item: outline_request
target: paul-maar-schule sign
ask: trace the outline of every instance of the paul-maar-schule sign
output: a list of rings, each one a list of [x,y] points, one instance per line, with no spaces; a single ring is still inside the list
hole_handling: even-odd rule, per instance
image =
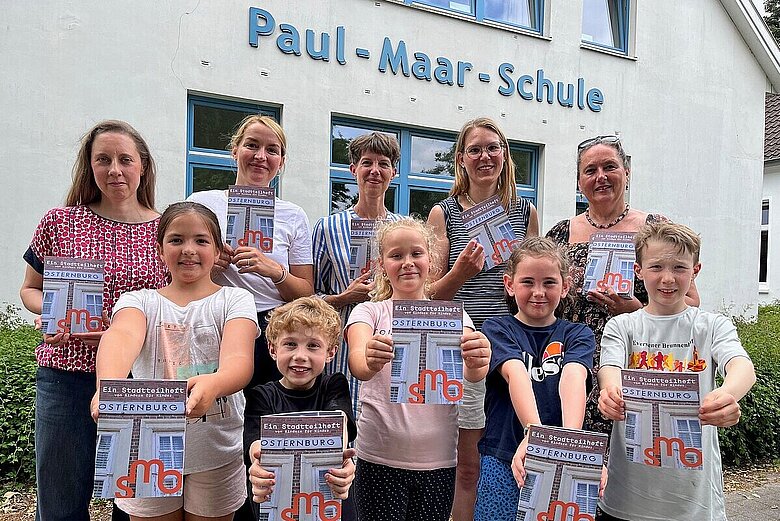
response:
[[[329,61],[333,57],[339,65],[346,65],[346,29],[342,26],[337,26],[335,34],[335,45],[331,46],[331,34],[324,32],[319,33],[306,27],[302,38],[301,31],[292,24],[284,23],[277,24],[271,12],[252,6],[249,10],[249,45],[258,48],[260,37],[272,37],[277,30],[276,46],[282,53],[300,56],[304,50],[311,59]],[[434,62],[425,52],[410,52],[402,39],[395,43],[390,38],[384,37],[379,54],[378,69],[381,73],[391,72],[395,75],[400,73],[407,77],[412,76],[418,80],[435,81],[443,85],[464,87],[467,81],[476,74],[478,80],[485,83],[493,81],[493,73],[477,71],[471,62],[457,60],[455,64],[447,57],[436,57]],[[576,83],[555,82],[545,77],[543,69],[539,68],[534,75],[522,74],[515,79],[515,65],[504,61],[497,68],[499,86],[497,90],[503,96],[517,95],[524,100],[553,103],[569,108],[587,109],[600,113],[604,100],[603,92],[597,88],[586,89],[584,78],[578,78]],[[371,60],[372,54],[368,47],[354,47],[354,53],[357,58]]]

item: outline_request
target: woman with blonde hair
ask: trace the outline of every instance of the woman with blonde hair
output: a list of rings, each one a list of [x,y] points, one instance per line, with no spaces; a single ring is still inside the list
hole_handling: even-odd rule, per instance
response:
[[[502,277],[504,266],[500,264],[488,270],[483,270],[486,253],[481,245],[469,237],[462,220],[462,212],[497,194],[517,239],[538,235],[538,218],[533,204],[516,195],[515,164],[511,157],[507,138],[495,122],[485,116],[466,122],[458,135],[455,152],[455,181],[449,197],[439,203],[431,210],[428,220],[438,237],[438,247],[443,257],[439,266],[442,276],[434,284],[432,298],[461,301],[478,330],[488,317],[509,312],[504,298]],[[479,457],[477,445],[485,425],[484,403],[485,385],[483,381],[465,385],[463,404],[459,409],[458,465],[453,514],[454,521],[471,520],[473,516],[479,470]]]

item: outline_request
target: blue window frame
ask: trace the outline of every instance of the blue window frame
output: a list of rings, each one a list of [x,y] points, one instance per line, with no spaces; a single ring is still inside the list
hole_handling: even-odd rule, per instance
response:
[[[468,17],[480,22],[484,21],[495,22],[513,27],[517,27],[542,34],[542,25],[544,0],[403,0],[404,4],[409,6],[422,5],[433,7],[442,11]]]
[[[405,127],[389,124],[334,117],[331,126],[331,154],[330,169],[331,199],[330,204],[331,212],[341,211],[355,204],[357,200],[357,187],[349,170],[348,146],[350,141],[357,136],[374,131],[386,133],[398,139],[402,151],[398,167],[398,175],[392,180],[385,198],[385,205],[392,211],[405,215],[416,214],[424,218],[435,204],[446,197],[454,181],[454,151],[457,134]],[[516,165],[517,194],[536,204],[539,149],[532,145],[510,142],[510,153]]]
[[[624,54],[628,54],[628,43],[630,12],[630,0],[583,0],[582,41],[588,43],[618,51]]]
[[[251,114],[262,114],[271,116],[280,122],[280,109],[276,107],[245,102],[237,102],[192,95],[188,97],[187,142],[187,172],[186,193],[188,197],[192,192],[213,189],[225,189],[229,185],[235,183],[235,163],[230,154],[229,145],[231,136],[242,119]]]

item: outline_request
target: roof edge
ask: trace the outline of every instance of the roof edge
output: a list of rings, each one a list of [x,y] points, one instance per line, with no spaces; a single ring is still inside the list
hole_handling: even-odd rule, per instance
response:
[[[758,9],[751,0],[719,0],[725,9],[764,71],[775,92],[780,92],[780,48],[774,39]]]

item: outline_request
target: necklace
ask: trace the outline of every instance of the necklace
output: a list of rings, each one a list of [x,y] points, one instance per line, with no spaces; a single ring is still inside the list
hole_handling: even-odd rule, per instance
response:
[[[602,224],[594,222],[590,216],[588,208],[585,212],[585,217],[588,222],[594,227],[598,229],[608,229],[616,225],[624,219],[627,215],[630,209],[629,204],[626,204],[624,211],[612,221],[606,224]]]
[[[477,203],[475,203],[468,193],[467,191],[465,194],[464,194],[467,200],[472,206],[476,206]]]

